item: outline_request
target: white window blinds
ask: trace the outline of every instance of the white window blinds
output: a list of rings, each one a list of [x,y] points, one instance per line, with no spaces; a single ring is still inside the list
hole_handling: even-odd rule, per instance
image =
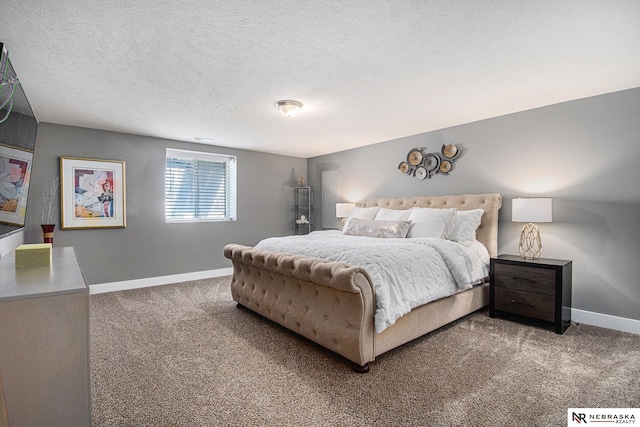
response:
[[[236,219],[236,157],[200,152],[171,149],[166,149],[165,187],[165,214],[167,222],[227,221]]]

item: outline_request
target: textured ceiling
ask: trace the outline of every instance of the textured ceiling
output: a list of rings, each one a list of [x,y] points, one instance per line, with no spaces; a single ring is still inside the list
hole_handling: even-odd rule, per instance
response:
[[[640,86],[640,0],[435,1],[387,0],[312,1],[294,0],[215,1],[101,0],[3,0],[0,9],[0,41],[6,43],[12,62],[40,121],[189,141],[198,136],[212,139],[211,144],[304,157],[310,157],[551,104]],[[285,118],[276,111],[274,101],[293,98],[305,104],[298,118]]]

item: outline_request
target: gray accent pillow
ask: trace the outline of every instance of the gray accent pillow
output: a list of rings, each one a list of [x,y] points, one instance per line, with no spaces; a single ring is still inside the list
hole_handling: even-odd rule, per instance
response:
[[[407,235],[411,226],[411,221],[395,221],[367,220],[352,218],[347,225],[344,234],[348,235],[374,237],[381,238],[405,238]]]

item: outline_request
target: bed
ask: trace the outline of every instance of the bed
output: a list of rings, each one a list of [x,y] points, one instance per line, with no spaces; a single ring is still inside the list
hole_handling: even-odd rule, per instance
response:
[[[224,247],[224,255],[232,261],[231,293],[238,306],[249,309],[342,356],[351,361],[356,372],[368,372],[370,364],[378,356],[486,306],[489,301],[488,277],[484,277],[481,282],[451,295],[413,308],[377,333],[377,311],[376,290],[371,276],[364,267],[303,255],[294,255],[281,251],[267,251],[241,245],[230,244]],[[456,209],[460,211],[482,210],[480,223],[475,234],[477,241],[483,244],[489,256],[497,256],[498,213],[503,201],[499,194],[467,195],[367,199],[358,206],[364,208],[376,207],[397,210],[420,208]]]

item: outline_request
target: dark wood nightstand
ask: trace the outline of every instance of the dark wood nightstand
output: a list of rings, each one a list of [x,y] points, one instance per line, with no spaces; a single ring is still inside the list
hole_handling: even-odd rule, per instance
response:
[[[520,256],[508,255],[501,255],[490,260],[490,317],[496,317],[501,314],[506,315],[514,315],[515,319],[527,321],[536,320],[554,324],[556,334],[563,334],[570,324],[571,320],[572,268],[572,261],[543,258],[536,260],[524,260]]]

